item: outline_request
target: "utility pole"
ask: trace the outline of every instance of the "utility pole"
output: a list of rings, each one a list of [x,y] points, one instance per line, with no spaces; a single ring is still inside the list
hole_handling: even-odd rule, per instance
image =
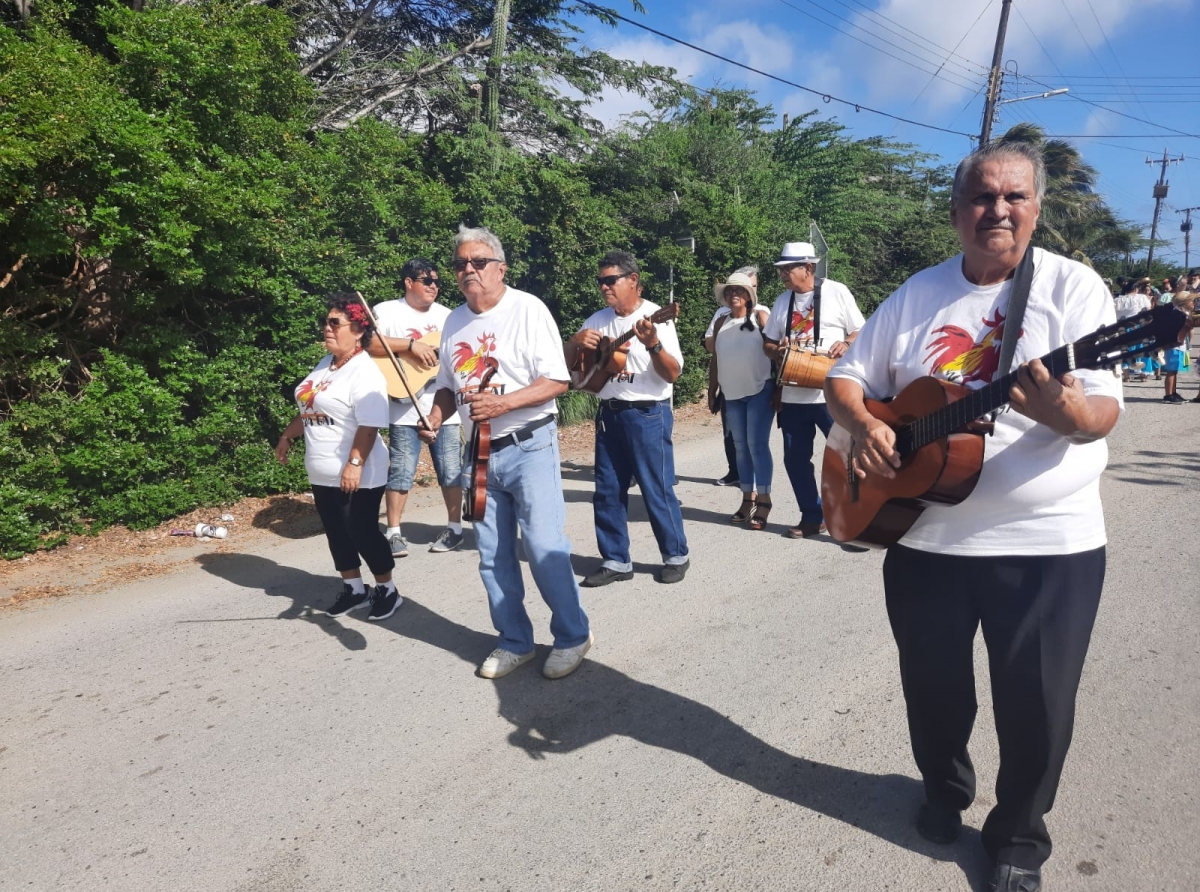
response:
[[[1185,269],[1190,270],[1190,233],[1192,229],[1191,214],[1192,211],[1200,210],[1200,207],[1189,207],[1176,212],[1185,214],[1185,222],[1181,224],[1180,229],[1184,233],[1185,241]]]
[[[987,146],[989,142],[995,110],[999,96],[1001,79],[1001,65],[1008,18],[1012,0],[1003,0],[1002,8],[989,79],[979,144],[980,148]]]
[[[1170,164],[1184,161],[1183,154],[1177,159],[1168,158],[1168,151],[1164,149],[1163,158],[1159,161],[1147,158],[1145,163],[1149,165],[1161,164],[1160,177],[1153,190],[1155,205],[1147,263],[1147,276],[1153,276],[1152,265],[1155,242],[1162,201],[1168,194],[1169,183],[1165,178],[1166,167]]]

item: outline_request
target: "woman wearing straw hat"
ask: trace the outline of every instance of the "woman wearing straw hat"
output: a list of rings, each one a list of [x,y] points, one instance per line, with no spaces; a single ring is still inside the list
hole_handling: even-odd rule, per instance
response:
[[[714,291],[718,300],[730,308],[729,314],[719,319],[705,345],[714,355],[713,362],[717,363],[717,379],[725,399],[727,421],[734,441],[742,503],[730,520],[734,523],[746,523],[754,530],[764,530],[772,505],[770,494],[773,466],[769,440],[773,416],[770,360],[763,353],[762,330],[769,315],[766,310],[758,307],[756,289],[750,278],[742,273],[733,273],[725,283],[716,285]]]

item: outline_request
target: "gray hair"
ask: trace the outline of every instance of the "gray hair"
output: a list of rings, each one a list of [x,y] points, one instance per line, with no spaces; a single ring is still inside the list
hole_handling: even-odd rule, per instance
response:
[[[1046,185],[1046,169],[1043,154],[1040,148],[1028,142],[999,140],[977,149],[963,159],[959,164],[955,172],[951,202],[952,207],[957,205],[968,177],[984,162],[1001,158],[1019,158],[1028,161],[1033,169],[1035,193],[1039,204],[1044,200]]]
[[[487,245],[492,252],[495,258],[501,262],[506,262],[503,246],[497,236],[485,227],[469,228],[460,223],[454,242],[454,251],[456,255],[459,248],[466,243],[481,243]]]
[[[741,267],[734,271],[733,275],[741,274],[748,277],[753,276],[757,276],[759,272],[759,267],[756,265],[750,265]]]

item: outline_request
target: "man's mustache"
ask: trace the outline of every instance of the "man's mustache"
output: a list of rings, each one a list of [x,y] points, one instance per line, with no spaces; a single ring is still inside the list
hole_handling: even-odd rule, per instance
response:
[[[1003,221],[993,224],[984,224],[982,223],[977,226],[977,230],[983,231],[990,230],[1005,230],[1012,231],[1016,229],[1010,221]]]

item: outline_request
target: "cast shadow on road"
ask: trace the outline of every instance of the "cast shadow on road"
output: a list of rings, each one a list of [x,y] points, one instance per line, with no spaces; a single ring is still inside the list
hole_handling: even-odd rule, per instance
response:
[[[776,798],[861,829],[892,844],[937,860],[957,863],[975,892],[986,889],[987,863],[974,828],[966,828],[954,847],[938,847],[919,838],[912,824],[923,795],[920,783],[907,776],[871,774],[795,756],[762,740],[725,715],[690,698],[635,679],[596,660],[588,658],[577,672],[564,681],[550,682],[531,666],[490,684],[498,701],[498,713],[514,726],[507,741],[537,760],[568,754],[618,735],[695,759],[717,773]],[[206,571],[244,588],[258,588],[291,602],[276,618],[313,622],[350,650],[364,649],[367,642],[352,626],[361,621],[347,616],[338,621],[316,613],[328,599],[320,593],[336,587],[335,579],[284,567],[260,556],[216,553],[196,557]],[[403,607],[379,627],[446,652],[461,660],[470,671],[494,648],[495,636],[449,620],[408,596]],[[533,667],[543,663],[549,649],[542,646]]]

